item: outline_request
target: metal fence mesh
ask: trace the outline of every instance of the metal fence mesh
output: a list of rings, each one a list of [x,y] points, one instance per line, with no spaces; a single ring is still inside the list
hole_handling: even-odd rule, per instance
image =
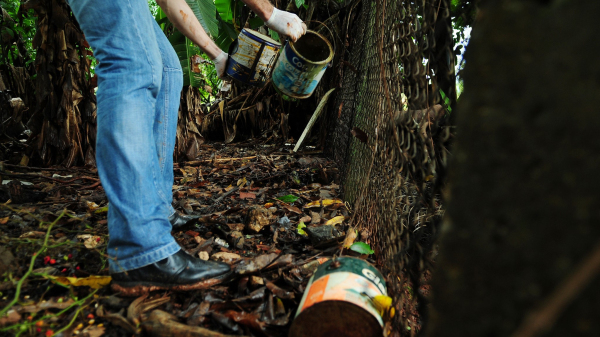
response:
[[[443,212],[439,190],[445,176],[444,171],[448,154],[446,147],[451,138],[450,113],[442,104],[438,83],[441,79],[455,78],[452,70],[443,72],[438,69],[453,69],[453,54],[450,46],[436,43],[435,27],[451,28],[436,23],[450,16],[447,0],[415,1],[363,1],[357,6],[358,14],[349,31],[348,55],[342,76],[342,86],[333,105],[333,131],[330,137],[332,155],[341,169],[344,197],[355,205],[356,213],[353,223],[357,224],[363,238],[369,238],[376,249],[379,267],[386,276],[389,290],[395,300],[396,312],[393,322],[393,333],[401,335],[415,335],[420,328],[423,317],[435,234]],[[446,68],[439,66],[446,61]]]

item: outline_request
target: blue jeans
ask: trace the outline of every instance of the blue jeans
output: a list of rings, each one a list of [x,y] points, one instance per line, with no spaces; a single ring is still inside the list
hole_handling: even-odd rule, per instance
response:
[[[172,214],[173,154],[175,144],[179,102],[183,81],[181,66],[174,50],[149,11],[147,0],[69,0],[71,8],[99,62],[95,70],[98,79],[97,102],[97,131],[96,154],[98,172],[109,202],[108,227],[110,237],[108,246],[109,268],[112,273],[139,268],[161,260],[177,252],[180,248],[170,233],[172,229],[167,217]]]

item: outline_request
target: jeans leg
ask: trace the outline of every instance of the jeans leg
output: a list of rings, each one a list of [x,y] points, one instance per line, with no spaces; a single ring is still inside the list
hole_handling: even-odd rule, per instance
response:
[[[169,216],[175,212],[172,206],[173,166],[173,155],[176,139],[177,124],[181,90],[183,85],[183,76],[180,62],[176,53],[171,44],[156,22],[153,25],[163,63],[162,80],[156,103],[156,121],[154,127],[154,135],[156,143],[156,148],[161,172],[160,177],[161,195],[168,204],[168,210]]]
[[[156,101],[163,81],[163,63],[156,36],[153,30],[154,21],[150,15],[147,0],[70,0],[71,8],[95,53],[98,63],[96,73],[98,77],[97,106],[97,141],[96,145],[98,172],[109,201],[108,226],[110,237],[108,248],[110,272],[118,272],[139,268],[161,260],[177,252],[180,248],[170,234],[171,226],[167,219],[169,206],[161,196],[161,177],[154,133]]]

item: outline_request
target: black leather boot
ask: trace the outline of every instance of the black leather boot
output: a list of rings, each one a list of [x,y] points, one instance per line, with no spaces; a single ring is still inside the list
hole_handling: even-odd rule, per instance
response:
[[[111,274],[112,278],[112,289],[124,296],[139,296],[148,292],[158,290],[191,291],[189,290],[203,289],[222,282],[228,278],[232,273],[231,269],[228,264],[212,261],[206,261],[193,257],[182,250],[171,256],[155,263],[137,269]]]
[[[188,215],[180,214],[182,213],[176,211],[174,214],[169,217],[169,221],[172,225],[174,229],[175,228],[181,227],[196,219],[200,218],[200,216],[192,215]]]

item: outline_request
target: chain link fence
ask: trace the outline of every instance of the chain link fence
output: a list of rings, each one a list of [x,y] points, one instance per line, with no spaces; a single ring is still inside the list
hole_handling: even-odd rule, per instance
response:
[[[452,138],[450,105],[445,104],[443,97],[449,96],[440,93],[440,83],[454,83],[454,59],[448,0],[415,1],[362,1],[354,8],[356,15],[352,22],[348,21],[346,58],[341,67],[341,87],[330,109],[331,132],[329,138],[331,153],[342,173],[342,183],[345,199],[355,204],[356,213],[352,223],[357,225],[362,239],[370,240],[377,252],[378,264],[387,279],[389,291],[394,298],[396,313],[391,327],[396,335],[415,335],[420,329],[423,320],[432,260],[434,256],[434,241],[443,211],[440,194],[449,153],[447,149]]]

